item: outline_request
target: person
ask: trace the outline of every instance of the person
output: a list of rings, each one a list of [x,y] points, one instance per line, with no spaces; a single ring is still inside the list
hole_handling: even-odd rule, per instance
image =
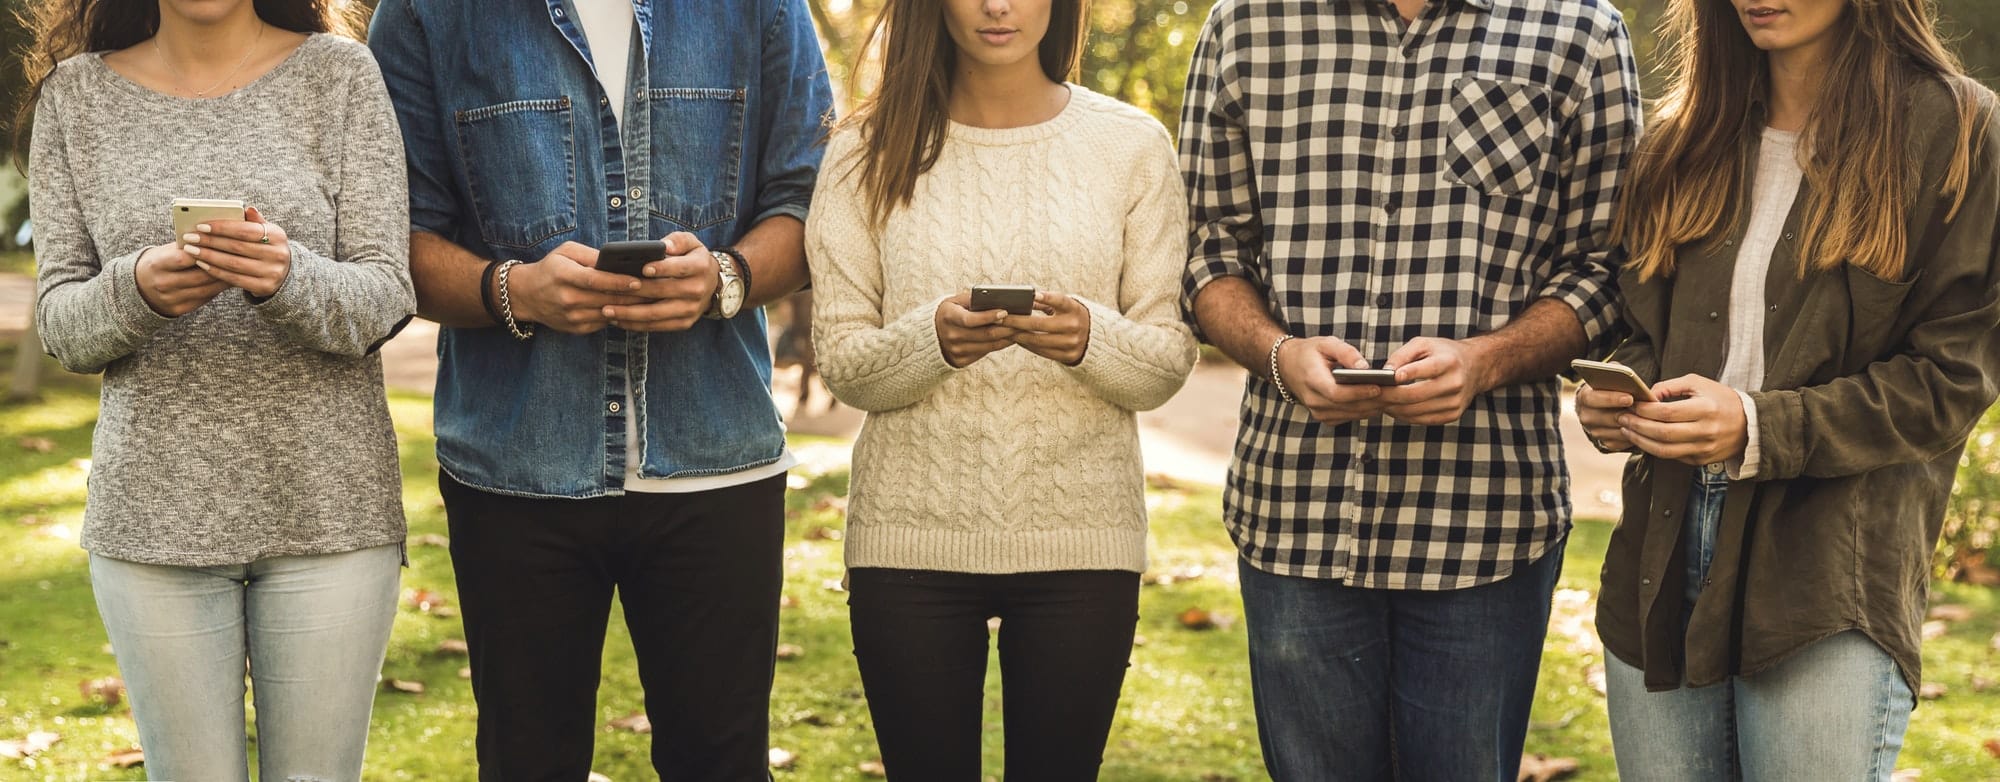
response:
[[[1181,122],[1181,158],[1193,205],[1192,249],[1182,305],[1198,334],[1248,369],[1240,430],[1224,493],[1224,519],[1238,545],[1255,708],[1265,764],[1276,780],[1515,779],[1550,608],[1571,514],[1559,423],[1561,368],[1614,333],[1616,249],[1606,238],[1620,174],[1641,118],[1629,38],[1616,8],[1603,1],[1404,0],[1318,3],[1224,0],[1214,7],[1197,41]]]
[[[384,2],[377,8],[370,37],[401,119],[410,169],[412,264],[421,316],[443,323],[435,417],[440,474],[478,714],[477,750],[481,780],[583,778],[591,768],[602,647],[614,590],[623,604],[653,727],[652,763],[663,777],[680,780],[764,779],[781,582],[785,473],[793,463],[769,390],[771,363],[760,306],[804,284],[803,225],[821,152],[818,140],[832,101],[818,44],[804,0]],[[613,241],[664,242],[640,275],[596,269],[600,246]]]
[[[1137,109],[1065,80],[1077,66],[1087,20],[1080,0],[890,0],[880,13],[870,45],[882,46],[881,86],[832,134],[808,231],[820,372],[836,398],[868,413],[855,446],[845,548],[854,650],[886,770],[891,780],[980,781],[984,690],[990,619],[998,618],[1008,779],[1096,780],[1133,644],[1148,522],[1135,412],[1158,407],[1178,390],[1196,362],[1195,344],[1175,308],[1185,249],[1185,198],[1169,136],[1159,122]],[[1032,285],[1032,307],[987,308],[986,287]]]
[[[1605,645],[1610,724],[1620,776],[1626,780],[1889,780],[1920,682],[1920,640],[1933,552],[1966,436],[1993,400],[2000,357],[2000,243],[2000,140],[1992,94],[1968,77],[1941,43],[1926,5],[1918,1],[1791,0],[1777,7],[1758,0],[1677,0],[1669,6],[1672,88],[1629,176],[1614,233],[1631,254],[1623,280],[1631,336],[1614,356],[1648,383],[1656,402],[1586,385],[1577,394],[1578,418],[1604,449],[1636,451],[1625,473],[1623,518],[1607,549],[1596,623]]]
[[[82,535],[95,599],[130,698],[151,779],[248,780],[244,668],[253,684],[260,778],[359,780],[372,703],[397,603],[405,528],[398,457],[377,350],[415,310],[403,230],[407,193],[395,120],[375,62],[353,36],[353,20],[324,3],[301,0],[39,0],[26,6],[34,41],[25,54],[32,119],[26,154],[38,273],[36,317],[44,349],[70,371],[104,374]],[[242,206],[176,230],[171,205],[179,199],[224,199]]]

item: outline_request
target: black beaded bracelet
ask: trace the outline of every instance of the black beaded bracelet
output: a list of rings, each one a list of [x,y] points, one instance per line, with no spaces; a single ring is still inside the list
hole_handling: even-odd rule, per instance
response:
[[[499,262],[488,262],[482,273],[480,283],[480,295],[483,309],[495,325],[503,324],[504,319],[498,308],[494,299],[493,288],[493,283]]]

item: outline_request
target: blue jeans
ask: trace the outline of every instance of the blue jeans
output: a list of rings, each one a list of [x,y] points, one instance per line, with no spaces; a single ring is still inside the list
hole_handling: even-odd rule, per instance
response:
[[[1816,642],[1771,669],[1705,687],[1648,693],[1641,670],[1607,655],[1608,710],[1620,778],[1629,782],[1686,782],[1746,779],[1761,782],[1887,781],[1893,772],[1915,700],[1895,661],[1863,633],[1850,630]],[[1719,469],[1699,471],[1684,520],[1688,583],[1686,615],[1700,595],[1712,556],[1728,479]]]
[[[1566,541],[1503,580],[1471,588],[1442,592],[1353,588],[1340,582],[1273,575],[1239,561],[1250,649],[1250,662],[1259,736],[1267,769],[1276,782],[1336,782],[1340,780],[1473,781],[1516,780],[1555,586]]]
[[[274,557],[243,565],[194,568],[140,564],[91,555],[92,588],[131,699],[149,779],[248,782],[244,701],[246,661],[254,684],[260,779],[272,782],[349,782],[360,779],[372,702],[396,607],[400,577],[401,547],[389,545],[330,555]]]

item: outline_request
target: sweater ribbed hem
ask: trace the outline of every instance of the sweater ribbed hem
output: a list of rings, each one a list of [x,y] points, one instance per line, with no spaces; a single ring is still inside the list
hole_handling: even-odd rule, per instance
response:
[[[846,566],[911,569],[988,574],[1082,570],[1116,570],[1143,572],[1146,566],[1146,530],[1142,527],[992,531],[961,531],[898,525],[873,525],[850,520],[845,537]]]

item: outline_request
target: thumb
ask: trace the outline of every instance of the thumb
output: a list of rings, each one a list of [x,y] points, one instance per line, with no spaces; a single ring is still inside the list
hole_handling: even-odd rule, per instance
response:
[[[267,222],[259,210],[253,207],[246,207],[245,214],[245,220],[249,222],[258,223],[263,223]]]
[[[671,256],[676,255],[684,255],[692,251],[700,245],[700,240],[691,233],[683,231],[677,231],[666,236],[663,240],[667,247],[667,254]]]
[[[1338,366],[1349,368],[1364,369],[1369,367],[1368,363],[1355,348],[1341,340],[1329,337],[1312,340],[1315,350],[1322,356]]]
[[[1656,398],[1663,400],[1699,396],[1712,381],[1699,375],[1688,374],[1653,384],[1651,388]]]

